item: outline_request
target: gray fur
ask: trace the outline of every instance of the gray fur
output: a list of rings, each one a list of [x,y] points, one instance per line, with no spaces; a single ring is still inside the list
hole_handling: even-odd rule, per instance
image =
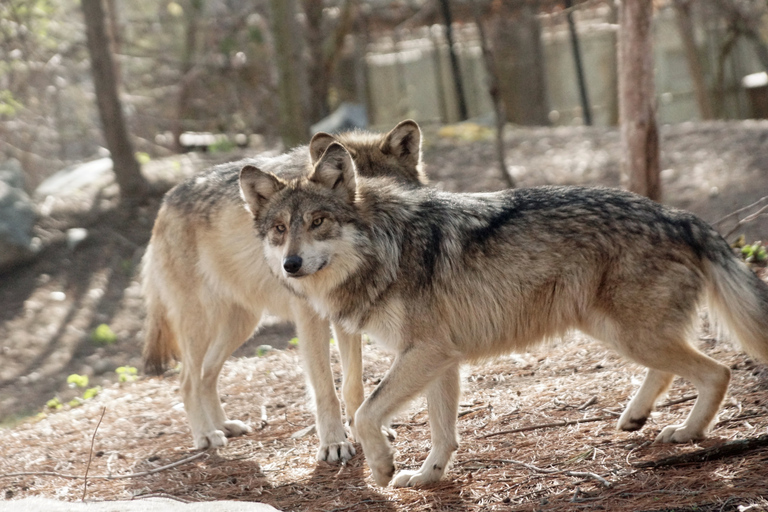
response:
[[[703,438],[724,397],[730,376],[728,368],[700,353],[687,342],[698,305],[706,297],[748,351],[768,361],[768,286],[736,259],[727,243],[707,224],[688,212],[665,207],[637,195],[615,189],[572,187],[542,187],[481,194],[451,194],[428,188],[402,186],[392,180],[358,177],[355,199],[346,200],[327,186],[333,171],[343,175],[337,154],[325,154],[308,178],[286,182],[256,214],[268,264],[290,289],[306,297],[317,311],[351,332],[363,331],[398,354],[389,373],[356,413],[357,431],[376,482],[389,483],[393,469],[393,453],[380,429],[410,398],[427,391],[434,448],[420,470],[396,474],[394,485],[422,485],[441,478],[458,444],[455,428],[459,363],[522,349],[577,328],[648,368],[647,378],[619,421],[619,429],[639,429],[676,373],[693,382],[700,395],[686,422],[664,428],[656,441],[683,442]],[[299,256],[306,267],[289,276],[280,266],[285,258]],[[324,216],[322,241],[308,222],[318,216]],[[278,238],[274,235],[276,224],[287,227]]]

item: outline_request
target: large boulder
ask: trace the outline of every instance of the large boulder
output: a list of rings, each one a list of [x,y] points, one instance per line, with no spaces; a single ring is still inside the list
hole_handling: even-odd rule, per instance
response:
[[[24,177],[22,168],[18,161],[12,159],[0,163],[0,273],[17,265],[31,260],[37,253],[39,249],[39,240],[33,237],[32,230],[37,217],[37,209],[23,188]]]

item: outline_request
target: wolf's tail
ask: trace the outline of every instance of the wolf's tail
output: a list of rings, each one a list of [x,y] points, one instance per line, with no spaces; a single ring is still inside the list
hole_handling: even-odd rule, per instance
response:
[[[144,328],[145,337],[143,351],[143,359],[145,372],[154,375],[160,375],[168,368],[173,360],[178,358],[180,353],[177,340],[168,320],[167,311],[157,292],[154,282],[151,278],[152,254],[150,244],[143,262],[143,289],[147,313]]]
[[[724,323],[729,332],[737,337],[743,350],[753,357],[768,363],[768,285],[764,282],[750,269],[735,257],[728,246],[723,242],[715,257],[709,257],[708,273],[710,277],[708,285],[707,296],[710,312],[715,312],[718,320]]]

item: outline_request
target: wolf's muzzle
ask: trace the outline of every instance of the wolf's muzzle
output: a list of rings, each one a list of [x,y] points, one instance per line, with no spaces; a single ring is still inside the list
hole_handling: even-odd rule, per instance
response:
[[[289,274],[294,274],[299,271],[302,265],[303,261],[301,257],[297,255],[292,255],[287,257],[283,261],[283,267],[285,271]]]

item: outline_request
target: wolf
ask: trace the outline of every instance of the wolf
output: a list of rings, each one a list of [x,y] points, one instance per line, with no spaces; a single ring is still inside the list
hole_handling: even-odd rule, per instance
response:
[[[356,432],[376,483],[415,487],[440,480],[458,446],[456,423],[460,389],[459,364],[525,349],[575,328],[603,342],[623,356],[648,368],[645,379],[617,422],[621,430],[637,430],[644,425],[656,401],[677,374],[692,382],[699,392],[694,406],[684,423],[664,427],[658,435],[657,442],[685,442],[703,438],[725,396],[730,377],[729,368],[703,354],[688,343],[698,306],[704,299],[750,354],[768,361],[768,286],[736,258],[726,241],[704,221],[690,213],[663,206],[637,195],[617,189],[550,186],[488,193],[450,193],[356,173],[353,160],[342,144],[331,143],[308,176],[288,181],[255,166],[244,166],[239,180],[264,246],[268,266],[298,295],[306,297],[318,313],[349,332],[364,332],[396,354],[390,370],[355,413]],[[399,409],[421,392],[426,392],[433,447],[420,469],[395,473],[393,451],[381,429]]]
[[[299,348],[310,389],[314,392],[317,432],[321,443],[316,458],[332,462],[351,458],[356,452],[345,433],[329,360],[329,325],[303,301],[284,287],[266,264],[261,240],[253,236],[253,220],[241,195],[237,179],[243,165],[257,165],[276,172],[284,179],[294,179],[307,174],[328,145],[335,141],[341,142],[353,152],[361,176],[368,172],[385,174],[394,182],[422,185],[427,181],[421,162],[421,131],[414,121],[404,121],[385,135],[356,131],[334,136],[324,133],[317,133],[309,144],[277,157],[255,157],[215,167],[178,185],[166,194],[155,222],[150,242],[143,258],[142,281],[147,312],[143,356],[148,373],[161,374],[173,359],[181,359],[181,392],[196,449],[224,447],[227,437],[249,433],[250,427],[241,421],[228,419],[221,405],[217,389],[218,376],[225,361],[253,332],[265,311],[295,323],[300,341]],[[363,399],[360,335],[336,326],[335,331],[343,368],[342,392],[348,417],[352,418]]]

